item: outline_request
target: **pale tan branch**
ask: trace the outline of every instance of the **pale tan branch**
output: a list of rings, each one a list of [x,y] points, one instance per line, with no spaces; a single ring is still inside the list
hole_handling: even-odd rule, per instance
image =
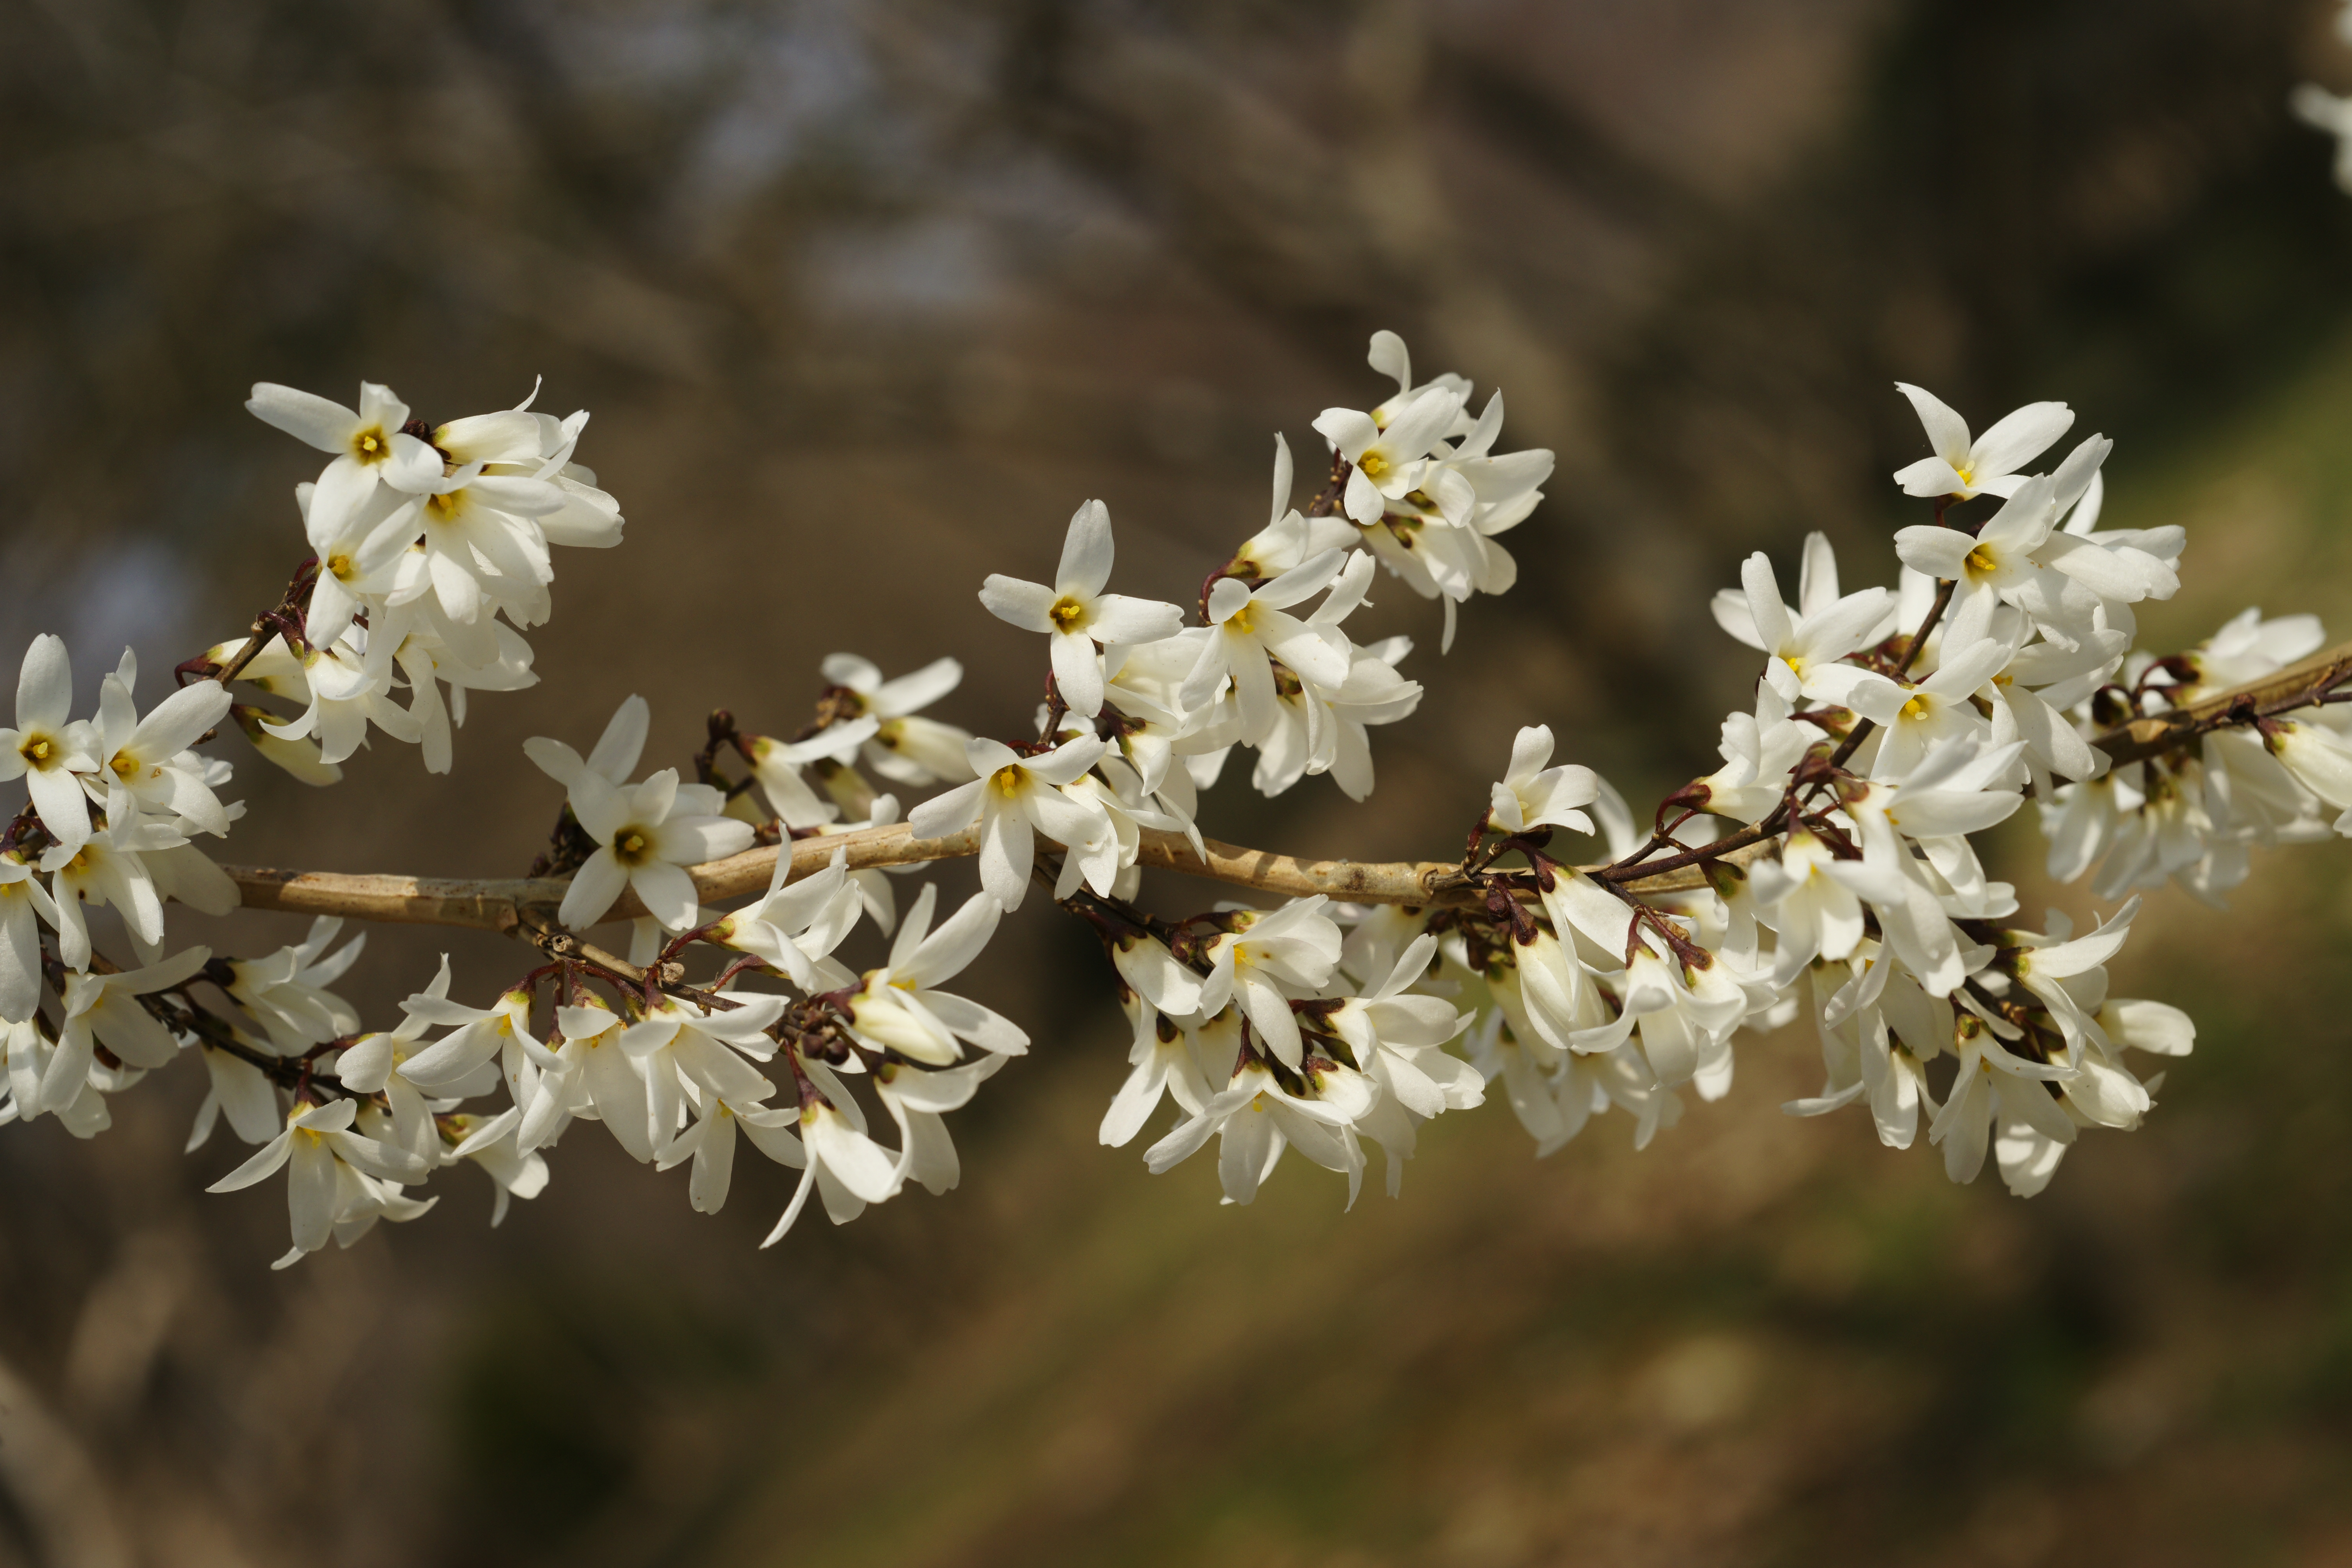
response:
[[[386,921],[438,924],[505,931],[516,930],[525,910],[552,910],[565,895],[567,879],[451,879],[228,867],[248,907]],[[1423,904],[1468,901],[1472,897],[1456,863],[1310,860],[1208,840],[1203,862],[1181,835],[1145,830],[1139,862],[1283,897],[1326,896],[1358,902]],[[976,854],[977,829],[938,839],[920,839],[900,825],[793,841],[790,881],[822,868],[841,849],[851,869],[925,863]],[[714,905],[765,890],[782,848],[771,846],[689,868],[704,901]],[[1705,885],[1699,868],[1687,868],[1628,885],[1637,894],[1691,890]],[[618,920],[644,912],[626,896],[605,918]],[[1757,846],[1726,858],[1742,864],[1768,847]]]

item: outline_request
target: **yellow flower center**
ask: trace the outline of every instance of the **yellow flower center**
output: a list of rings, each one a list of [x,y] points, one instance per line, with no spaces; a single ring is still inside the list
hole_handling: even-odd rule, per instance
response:
[[[1087,607],[1073,596],[1064,595],[1055,602],[1049,610],[1049,618],[1056,629],[1065,633],[1076,631],[1087,622]]]
[[[1251,601],[1244,604],[1225,623],[1228,629],[1238,635],[1246,636],[1252,634],[1255,602]]]
[[[378,463],[389,456],[389,440],[379,426],[371,427],[359,433],[353,437],[352,445],[352,455],[362,463]]]
[[[998,770],[992,775],[991,784],[1001,795],[1009,799],[1017,795],[1023,788],[1024,770],[1016,765],[1008,765]]]
[[[639,827],[630,826],[616,834],[613,843],[613,848],[616,858],[625,865],[638,864],[647,858],[650,845],[647,834]]]
[[[1972,469],[1965,467],[1956,467],[1955,471],[1964,488],[1973,489],[1975,484]]]
[[[127,782],[138,775],[141,770],[139,762],[126,751],[117,752],[109,764],[110,771],[118,777]]]
[[[49,737],[37,734],[27,739],[20,748],[20,754],[29,766],[46,771],[51,764],[56,753],[55,744]]]
[[[1975,574],[1990,574],[1997,569],[1998,561],[1987,546],[1979,544],[1969,552],[1964,562],[1966,569]]]
[[[448,493],[430,496],[426,499],[425,510],[428,521],[446,523],[456,521],[467,508],[467,490],[461,489]]]
[[[1368,450],[1359,458],[1357,467],[1369,479],[1376,480],[1390,470],[1391,465],[1384,456],[1376,450]]]
[[[326,563],[327,571],[339,580],[347,580],[354,574],[355,564],[351,555],[345,552],[339,552],[331,556]]]
[[[1925,717],[1928,711],[1929,705],[1924,696],[1915,696],[1905,702],[1900,711],[1900,716],[1906,719],[1916,720]]]

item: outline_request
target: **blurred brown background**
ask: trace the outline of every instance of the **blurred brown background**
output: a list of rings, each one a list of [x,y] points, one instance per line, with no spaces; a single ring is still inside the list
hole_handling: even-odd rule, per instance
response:
[[[315,795],[237,755],[252,813],[228,858],[344,868],[512,875],[534,853],[557,798],[516,749],[532,732],[587,740],[629,690],[656,702],[656,762],[682,759],[710,705],[788,731],[839,647],[903,668],[953,651],[971,676],[945,715],[1002,732],[1034,702],[1038,650],[973,602],[988,570],[1042,574],[1078,500],[1109,501],[1129,590],[1177,598],[1261,520],[1271,430],[1312,455],[1317,410],[1380,395],[1360,355],[1374,326],[1507,394],[1513,439],[1561,454],[1513,596],[1477,604],[1441,663],[1433,612],[1391,584],[1378,616],[1421,637],[1425,710],[1379,737],[1381,790],[1360,808],[1318,780],[1270,805],[1226,787],[1205,814],[1228,837],[1320,853],[1444,854],[1523,722],[1544,721],[1639,799],[1711,766],[1715,719],[1748,678],[1703,608],[1743,553],[1829,530],[1854,583],[1891,580],[1892,468],[1921,447],[1892,379],[1927,383],[1981,425],[2021,400],[2059,396],[2117,440],[2110,517],[2190,524],[2189,589],[2143,620],[2150,647],[2185,646],[2246,602],[2352,621],[2352,210],[2284,100],[2294,79],[2352,80],[2315,0],[0,0],[0,647],[63,632],[88,692],[127,640],[149,674],[241,626],[302,552],[289,489],[317,460],[240,410],[256,378],[343,396],[383,378],[431,418],[509,405],[544,374],[543,407],[596,411],[583,449],[630,516],[622,551],[563,556],[535,690],[478,700],[449,779],[386,746]],[[966,1186],[753,1251],[788,1186],[748,1153],[718,1220],[583,1127],[557,1152],[551,1189],[488,1233],[487,1184],[453,1172],[435,1215],[282,1273],[279,1189],[205,1197],[235,1150],[178,1152],[201,1083],[175,1071],[118,1100],[115,1131],[80,1146],[52,1121],[0,1131],[0,1564],[1453,1563],[2352,1563],[2351,899],[2326,847],[2260,870],[2226,915],[2158,896],[2117,985],[2191,1006],[2205,1032],[2147,1130],[2086,1139],[2042,1199],[1947,1185],[1932,1155],[1881,1152],[1860,1115],[1797,1124],[1774,1107],[1819,1080],[1802,1041],[1749,1043],[1736,1091],[1635,1157],[1618,1118],[1541,1165],[1500,1106],[1435,1124],[1396,1205],[1291,1163],[1253,1209],[1220,1208],[1205,1162],[1157,1180],[1093,1131],[1124,1066],[1097,958],[1044,909],[1023,912],[977,985],[1040,1042],[957,1122]],[[380,1020],[448,945],[477,998],[526,964],[492,940],[379,931],[348,989]],[[182,933],[252,952],[299,928],[260,915]],[[2032,910],[2053,894],[2023,832],[2004,845]]]

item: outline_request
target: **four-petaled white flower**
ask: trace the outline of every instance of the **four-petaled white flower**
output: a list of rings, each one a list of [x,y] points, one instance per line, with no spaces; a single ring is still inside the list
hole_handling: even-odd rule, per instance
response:
[[[226,716],[233,700],[225,686],[204,680],[174,691],[142,719],[131,693],[136,676],[135,658],[127,649],[119,667],[102,684],[98,716],[89,732],[90,751],[97,765],[84,779],[84,789],[108,808],[110,823],[129,827],[141,813],[183,822],[187,829],[219,836],[228,832],[231,817],[206,781],[202,763],[187,750]]]
[[[1292,992],[1303,998],[1315,994],[1328,980],[1339,959],[1343,936],[1324,910],[1328,900],[1318,895],[1294,900],[1273,912],[1238,911],[1227,917],[1235,928],[1216,937],[1207,949],[1211,965],[1201,987],[1199,1008],[1203,1015],[1214,1015],[1234,1001],[1256,1030],[1261,1047],[1287,1068],[1297,1069],[1302,1058],[1302,1038],[1291,1006]]]
[[[402,492],[421,493],[442,477],[444,463],[433,446],[403,429],[410,421],[410,409],[383,384],[362,383],[358,413],[311,393],[276,384],[256,384],[246,407],[256,416],[333,458],[320,478],[310,508],[326,518],[341,520],[368,500],[380,481]]]
[[[1902,701],[1900,688],[1887,677],[1843,660],[1885,636],[1895,624],[1895,596],[1882,587],[1806,603],[1793,618],[1782,598],[1769,558],[1759,551],[1742,563],[1745,618],[1718,601],[1717,618],[1733,636],[1769,655],[1765,679],[1785,700],[1794,704],[1801,697],[1848,709],[1882,723],[1892,718]]]
[[[1279,659],[1300,681],[1328,697],[1347,681],[1352,664],[1347,637],[1336,626],[1290,616],[1286,610],[1329,585],[1346,564],[1345,552],[1332,549],[1255,587],[1234,577],[1221,578],[1211,590],[1205,609],[1211,630],[1177,696],[1188,711],[1204,709],[1229,678],[1241,715],[1240,741],[1255,745],[1271,734],[1279,720],[1276,680],[1267,659]]]
[[[1052,587],[1000,574],[989,575],[980,595],[982,605],[1001,619],[1026,630],[1046,634],[1057,690],[1072,710],[1090,719],[1100,713],[1105,693],[1101,655],[1097,649],[1150,643],[1174,635],[1183,625],[1183,612],[1173,605],[1103,592],[1113,568],[1114,544],[1107,506],[1098,500],[1085,502],[1072,517]]]
[[[972,736],[959,727],[920,715],[920,710],[955,689],[961,680],[962,666],[953,658],[942,658],[908,674],[886,680],[872,662],[854,654],[837,653],[827,657],[820,667],[824,679],[855,700],[856,714],[874,718],[877,730],[863,745],[862,758],[878,773],[896,783],[915,786],[966,778],[965,747]]]
[[[937,899],[936,886],[928,883],[898,931],[886,966],[865,973],[861,988],[845,1001],[852,1032],[873,1048],[892,1050],[912,1061],[936,1067],[948,1067],[961,1058],[961,1039],[992,1054],[1024,1054],[1030,1042],[1024,1031],[986,1006],[934,988],[964,970],[982,952],[1002,917],[1001,905],[987,893],[975,895],[935,931],[929,927]]]
[[[294,1248],[272,1265],[282,1268],[326,1245],[334,1234],[338,1219],[355,1199],[365,1199],[353,1177],[372,1176],[394,1184],[414,1183],[428,1173],[424,1162],[405,1152],[353,1131],[358,1101],[340,1099],[322,1105],[297,1103],[289,1113],[282,1131],[249,1159],[205,1190],[217,1194],[240,1190],[290,1166],[289,1205]]]
[[[567,796],[580,826],[599,847],[574,874],[557,915],[563,923],[578,930],[600,921],[625,889],[634,891],[647,912],[667,929],[680,931],[694,924],[700,900],[687,867],[736,854],[751,844],[752,825],[693,807],[707,805],[708,787],[681,785],[676,769],[663,769],[631,789],[619,789],[593,772],[583,769],[572,778]]]
[[[1380,522],[1391,500],[1407,497],[1419,487],[1430,451],[1451,432],[1465,399],[1461,387],[1433,384],[1414,392],[1382,422],[1370,414],[1346,408],[1327,408],[1313,424],[1351,467],[1342,505],[1348,516],[1360,526]]]
[[[2071,409],[2063,403],[2043,402],[2020,406],[1973,440],[1966,423],[1954,410],[1920,387],[1897,382],[1897,389],[1913,404],[1936,454],[1906,466],[1893,477],[1907,494],[1923,498],[1949,496],[1963,501],[1983,493],[2010,497],[2024,481],[2023,468],[2063,435],[2074,421]]]
[[[979,859],[982,887],[1008,913],[1020,906],[1029,882],[1038,835],[1086,861],[1090,887],[1108,897],[1116,869],[1116,838],[1111,822],[1097,804],[1063,793],[1062,788],[1090,770],[1108,750],[1104,742],[1092,736],[1080,736],[1040,755],[1024,758],[999,741],[977,737],[967,744],[967,761],[976,778],[915,807],[908,815],[909,828],[920,838],[941,838],[980,823]]]

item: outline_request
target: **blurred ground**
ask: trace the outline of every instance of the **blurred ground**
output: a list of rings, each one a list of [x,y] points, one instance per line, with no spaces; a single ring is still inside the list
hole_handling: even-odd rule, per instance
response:
[[[88,689],[128,640],[151,673],[243,624],[300,554],[289,490],[310,459],[238,406],[256,378],[341,395],[383,378],[432,418],[509,404],[543,374],[547,406],[596,410],[584,448],[631,518],[621,552],[563,558],[535,690],[478,703],[447,780],[388,750],[315,795],[247,765],[236,859],[462,874],[522,868],[556,805],[515,747],[532,732],[587,738],[629,690],[655,700],[656,750],[682,755],[719,702],[758,729],[795,725],[829,650],[971,667],[950,716],[1003,730],[1035,700],[1034,648],[972,602],[988,570],[1043,571],[1079,500],[1108,500],[1136,590],[1176,595],[1260,521],[1271,431],[1314,453],[1314,412],[1377,393],[1361,345],[1376,325],[1508,394],[1513,439],[1561,452],[1550,501],[1513,540],[1524,576],[1437,660],[1433,614],[1392,587],[1379,613],[1421,637],[1426,710],[1381,736],[1381,790],[1359,809],[1318,781],[1271,805],[1223,791],[1209,813],[1229,838],[1370,858],[1444,853],[1521,722],[1548,721],[1639,799],[1710,763],[1715,719],[1745,679],[1702,605],[1743,553],[1829,530],[1856,582],[1891,578],[1892,470],[1919,440],[1890,380],[1926,382],[1977,419],[2053,395],[2117,439],[2111,517],[2190,525],[2189,590],[2144,620],[2148,647],[2183,646],[2249,601],[2351,626],[2352,211],[2283,103],[2292,80],[2352,77],[2315,4],[1898,4],[1894,0],[668,3],[0,0],[0,642],[63,631]],[[966,1186],[755,1253],[785,1184],[750,1167],[718,1220],[593,1137],[566,1141],[551,1190],[492,1236],[464,1172],[427,1219],[273,1276],[285,1218],[270,1195],[202,1196],[229,1153],[179,1154],[196,1085],[153,1081],[87,1147],[47,1123],[0,1133],[0,1563],[1675,1563],[2352,1562],[2352,1226],[2345,857],[2324,847],[2260,875],[2225,916],[2159,897],[2117,983],[2191,1007],[2205,1032],[2146,1131],[2088,1140],[2031,1205],[1878,1149],[1859,1119],[1796,1124],[1772,1108],[1818,1080],[1801,1045],[1748,1046],[1737,1090],[1636,1157],[1612,1123],[1541,1165],[1499,1108],[1437,1123],[1395,1205],[1289,1167],[1252,1209],[1220,1209],[1205,1167],[1155,1179],[1092,1132],[1122,1066],[1087,942],[1037,911],[1008,930],[985,985],[1040,1041],[958,1124]],[[475,994],[518,972],[511,947],[412,931],[375,933],[351,991],[379,1016],[449,946]],[[254,952],[296,927],[261,915],[193,935]]]

